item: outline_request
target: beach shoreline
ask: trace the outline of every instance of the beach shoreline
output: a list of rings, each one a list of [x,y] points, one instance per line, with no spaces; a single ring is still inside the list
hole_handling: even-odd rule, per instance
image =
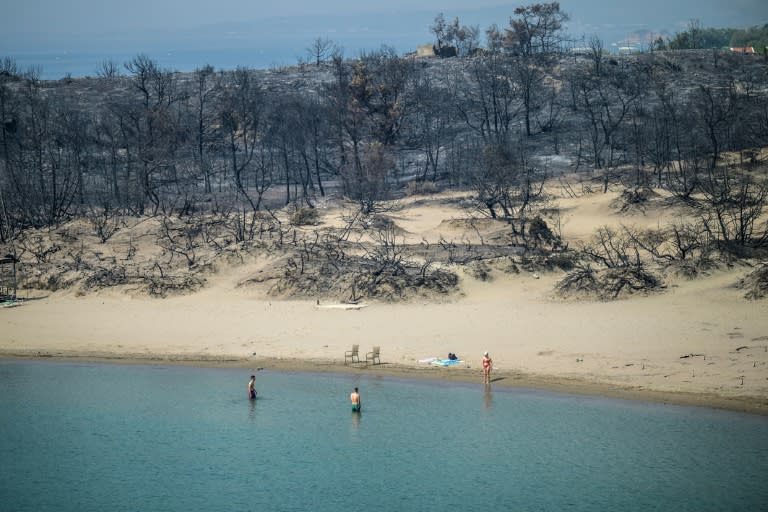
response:
[[[332,360],[284,358],[245,358],[234,356],[199,356],[184,354],[159,353],[155,354],[123,354],[99,352],[80,353],[69,351],[51,353],[43,351],[18,351],[0,350],[0,361],[40,361],[130,365],[152,365],[244,369],[246,373],[259,370],[275,371],[285,373],[327,373],[343,375],[374,376],[386,378],[483,385],[481,370],[477,368],[459,367],[444,368],[425,364],[410,365],[387,363],[373,365],[363,363],[345,364]],[[491,387],[527,389],[568,395],[605,398],[682,406],[709,408],[764,416],[768,416],[768,398],[761,396],[726,396],[703,392],[663,391],[557,375],[529,374],[522,372],[497,370],[493,373]]]
[[[517,260],[490,265],[479,275],[466,265],[443,265],[456,276],[457,285],[444,293],[408,294],[391,301],[366,296],[351,303],[341,293],[330,296],[281,294],[275,287],[275,269],[269,266],[273,256],[256,253],[231,259],[219,258],[207,269],[202,287],[158,299],[129,284],[96,290],[75,285],[56,290],[20,289],[18,307],[0,308],[0,359],[13,357],[218,366],[265,367],[283,371],[362,373],[405,378],[425,378],[482,384],[481,358],[489,351],[495,368],[493,385],[711,407],[768,415],[768,318],[765,300],[748,300],[738,283],[754,270],[755,262],[737,262],[712,268],[693,279],[667,271],[661,288],[605,300],[588,295],[569,298],[554,292],[567,273],[558,267],[530,267]],[[495,222],[468,221],[456,194],[419,198],[402,201],[392,216],[407,245],[439,244],[441,240],[472,240],[471,248],[499,234]],[[591,238],[596,226],[654,228],[681,212],[659,201],[629,215],[615,210],[618,192],[559,198],[560,222],[570,244]],[[121,236],[134,240],[148,260],[169,257],[158,252],[154,236],[140,236],[152,223],[141,223]],[[354,368],[344,366],[345,354],[357,344],[361,361],[378,346],[382,365]],[[445,358],[451,352],[464,361],[458,367],[442,368],[418,363],[433,358]],[[343,212],[336,207],[321,211],[324,226],[338,226]],[[110,247],[91,239],[89,248],[95,255],[110,250],[119,257],[119,239]]]

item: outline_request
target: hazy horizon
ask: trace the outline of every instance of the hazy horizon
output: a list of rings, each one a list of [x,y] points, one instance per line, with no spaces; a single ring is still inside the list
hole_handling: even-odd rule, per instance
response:
[[[515,7],[533,2],[500,3],[496,0],[476,0],[470,10],[457,0],[425,1],[415,6],[404,0],[392,0],[383,5],[338,0],[320,5],[308,0],[287,0],[278,4],[257,8],[247,0],[222,0],[217,3],[193,3],[170,0],[161,3],[139,0],[130,3],[92,0],[73,0],[65,4],[51,0],[34,0],[12,4],[4,0],[6,16],[0,19],[0,55],[13,57],[21,67],[40,66],[43,78],[60,78],[69,72],[72,76],[94,74],[100,62],[111,59],[120,64],[132,56],[143,52],[170,69],[188,71],[206,64],[225,69],[237,65],[260,67],[295,64],[299,59],[307,57],[306,49],[316,37],[328,38],[343,48],[346,58],[386,45],[392,47],[400,54],[415,50],[418,45],[433,42],[429,28],[437,14],[442,12],[448,21],[458,16],[463,25],[477,25],[482,31],[493,23],[506,27]],[[597,34],[607,48],[633,33],[644,30],[671,35],[684,29],[690,19],[699,19],[704,27],[746,27],[768,23],[768,3],[756,0],[704,1],[685,0],[672,4],[659,0],[649,0],[642,4],[621,0],[609,4],[596,0],[562,0],[560,8],[571,16],[566,31],[576,39]]]

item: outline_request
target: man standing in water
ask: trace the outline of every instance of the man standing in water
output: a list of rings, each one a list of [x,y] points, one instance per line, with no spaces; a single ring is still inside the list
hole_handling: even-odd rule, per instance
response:
[[[355,387],[353,392],[351,393],[350,398],[352,406],[352,412],[361,412],[361,398],[357,387]]]
[[[491,358],[489,357],[489,353],[486,351],[484,354],[482,361],[482,365],[484,374],[484,384],[489,385],[490,383],[490,376],[492,368],[493,363]]]
[[[255,375],[251,375],[250,379],[248,383],[248,393],[249,399],[253,400],[256,398],[255,381]]]

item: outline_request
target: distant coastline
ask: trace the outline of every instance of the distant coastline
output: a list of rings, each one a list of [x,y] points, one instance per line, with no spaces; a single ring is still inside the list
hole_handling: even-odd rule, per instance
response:
[[[182,72],[191,72],[208,64],[212,65],[216,70],[233,70],[240,66],[259,69],[264,69],[280,66],[295,65],[301,54],[290,49],[285,50],[277,49],[270,50],[244,49],[239,51],[227,50],[215,50],[199,51],[195,50],[181,51],[170,50],[150,52],[146,52],[161,68]],[[122,66],[140,52],[126,53],[47,52],[30,52],[10,55],[22,70],[36,69],[39,73],[39,78],[46,80],[59,80],[67,77],[78,78],[97,76],[98,69],[103,62],[112,61],[125,73]]]

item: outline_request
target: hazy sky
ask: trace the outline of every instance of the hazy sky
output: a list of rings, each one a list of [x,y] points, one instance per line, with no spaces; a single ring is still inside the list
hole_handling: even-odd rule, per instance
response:
[[[2,14],[0,18],[0,32],[12,34],[49,32],[54,33],[73,33],[136,30],[168,30],[191,29],[199,25],[239,21],[258,20],[276,16],[303,16],[344,14],[355,15],[417,11],[444,12],[448,18],[454,12],[459,13],[493,7],[507,7],[510,13],[517,5],[528,5],[533,1],[501,2],[497,0],[328,0],[208,0],[204,1],[188,0],[0,0]],[[561,0],[561,8],[570,13],[575,21],[586,24],[623,23],[631,21],[639,23],[657,22],[661,26],[670,18],[679,18],[679,13],[686,13],[688,18],[700,18],[707,26],[717,21],[718,14],[726,21],[742,19],[745,23],[760,24],[768,22],[768,0]]]
[[[466,7],[467,0],[429,0],[425,1],[401,0],[372,1],[368,0],[333,0],[329,1],[307,0],[210,0],[203,1],[185,0],[3,0],[5,16],[0,17],[0,30],[16,32],[21,31],[91,31],[141,29],[189,29],[199,25],[238,21],[251,21],[277,16],[300,16],[326,14],[373,14],[387,12],[422,10],[444,11]],[[499,5],[499,0],[472,0],[471,5],[476,8]]]

